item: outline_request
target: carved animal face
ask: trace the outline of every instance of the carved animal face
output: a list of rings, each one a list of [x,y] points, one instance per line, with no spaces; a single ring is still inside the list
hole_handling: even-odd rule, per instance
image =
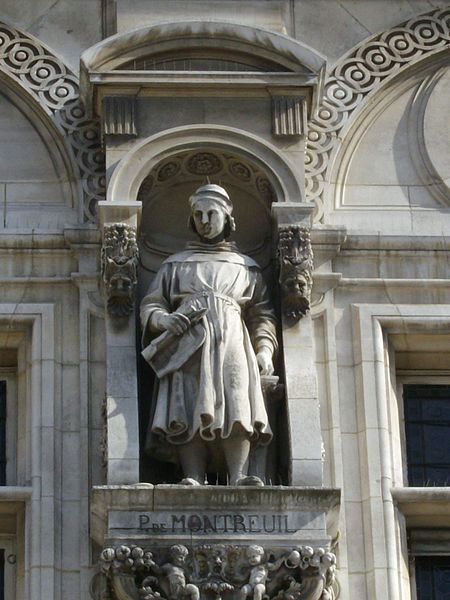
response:
[[[213,549],[211,553],[210,560],[210,569],[212,573],[220,573],[222,570],[225,558],[225,549],[219,547]]]

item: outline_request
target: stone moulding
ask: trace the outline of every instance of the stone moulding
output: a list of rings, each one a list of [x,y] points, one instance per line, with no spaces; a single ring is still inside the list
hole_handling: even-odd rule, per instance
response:
[[[278,228],[279,238],[278,248],[280,267],[280,274],[279,279],[283,301],[283,313],[286,319],[296,322],[310,310],[312,282],[313,256],[310,235],[310,228],[301,226],[291,225]]]
[[[434,10],[411,19],[405,23],[368,39],[358,45],[337,63],[325,81],[324,94],[316,114],[308,125],[307,151],[305,155],[306,196],[308,201],[316,203],[315,221],[322,221],[324,217],[324,206],[326,185],[329,179],[328,172],[332,162],[332,156],[342,137],[342,131],[348,124],[352,117],[374,93],[389,80],[411,66],[449,47],[450,43],[450,8]]]
[[[134,308],[134,295],[137,282],[138,248],[136,238],[136,227],[120,223],[115,223],[111,225],[105,225],[102,252],[102,276],[107,298],[107,310],[112,317],[125,317],[130,315]]]
[[[131,74],[134,81],[133,71],[121,70],[121,66],[133,59],[146,58],[161,52],[185,52],[186,43],[191,47],[200,48],[204,51],[220,48],[228,52],[230,57],[238,53],[240,57],[248,54],[268,60],[274,64],[272,75],[277,74],[277,65],[280,70],[279,75],[298,76],[303,83],[316,85],[312,95],[312,107],[316,107],[321,95],[326,62],[325,57],[297,40],[265,29],[231,23],[210,20],[163,23],[149,26],[115,35],[100,42],[83,52],[81,59],[80,77],[86,106],[92,102],[94,84],[106,76],[112,75],[114,81],[119,75],[124,82],[127,72]]]
[[[334,600],[337,596],[335,577],[336,558],[333,553],[321,547],[299,546],[288,550],[252,545],[243,546],[219,544],[206,544],[187,547],[177,543],[168,548],[149,549],[136,545],[123,544],[119,546],[104,548],[99,558],[99,573],[92,579],[91,594],[94,600],[171,600],[176,598],[230,600],[250,597],[280,600]]]
[[[31,35],[0,22],[0,72],[17,88],[33,99],[50,118],[65,143],[81,188],[80,200],[83,206],[84,220],[92,222],[96,222],[96,206],[98,201],[105,198],[105,172],[104,157],[100,144],[100,128],[98,122],[87,118],[85,109],[79,98],[79,85],[77,76],[44,45]]]

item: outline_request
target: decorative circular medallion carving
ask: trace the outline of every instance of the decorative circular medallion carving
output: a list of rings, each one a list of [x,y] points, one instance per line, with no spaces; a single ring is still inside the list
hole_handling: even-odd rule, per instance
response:
[[[219,173],[222,169],[222,163],[218,157],[215,154],[203,152],[204,153],[198,153],[190,157],[187,162],[187,169],[190,173],[200,175],[213,175]]]
[[[162,166],[158,172],[157,177],[159,181],[166,181],[177,174],[180,169],[180,163],[173,161],[171,161]]]
[[[237,178],[241,180],[246,182],[251,180],[251,172],[249,168],[241,162],[237,161],[232,161],[229,166],[230,173]]]
[[[258,190],[264,198],[270,200],[273,198],[274,194],[273,189],[269,181],[269,180],[264,177],[258,177],[256,181],[256,185]]]

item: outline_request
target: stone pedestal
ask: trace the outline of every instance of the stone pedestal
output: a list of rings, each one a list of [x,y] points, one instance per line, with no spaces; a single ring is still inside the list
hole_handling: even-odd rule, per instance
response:
[[[336,534],[339,490],[318,488],[201,486],[197,487],[140,484],[135,486],[106,486],[93,488],[91,530],[94,540],[103,550],[100,555],[99,572],[93,582],[93,598],[102,598],[147,600],[159,598],[233,599],[244,598],[244,588],[250,591],[248,597],[253,598],[250,587],[259,575],[267,598],[315,600],[332,598],[335,563],[334,555],[330,552],[331,540]],[[175,594],[173,587],[175,580],[180,586]]]

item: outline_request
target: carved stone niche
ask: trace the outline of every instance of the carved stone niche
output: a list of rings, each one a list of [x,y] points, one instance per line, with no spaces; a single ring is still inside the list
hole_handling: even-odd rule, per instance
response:
[[[92,581],[91,594],[94,600],[174,600],[180,598],[200,600],[235,600],[249,598],[284,600],[334,600],[337,596],[337,585],[335,579],[336,559],[331,549],[331,541],[336,535],[339,494],[338,490],[287,488],[231,488],[219,486],[192,488],[165,485],[155,486],[141,484],[137,486],[94,487],[91,528],[94,540],[100,548],[98,570]]]

